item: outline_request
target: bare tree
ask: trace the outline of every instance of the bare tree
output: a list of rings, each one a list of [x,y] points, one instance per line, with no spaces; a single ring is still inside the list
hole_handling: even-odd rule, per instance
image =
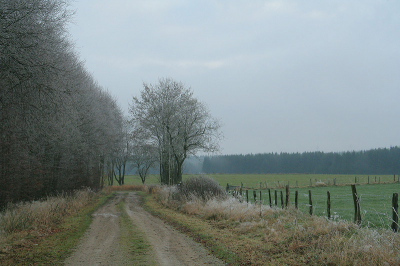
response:
[[[15,0],[11,1],[0,1],[0,207],[9,201],[30,200],[61,190],[71,190],[85,186],[96,188],[100,186],[106,163],[114,158],[121,141],[122,113],[115,100],[97,84],[84,68],[73,49],[73,44],[68,40],[67,24],[72,14],[68,7],[68,0]]]
[[[130,161],[132,162],[132,166],[137,169],[136,170],[143,184],[145,183],[148,172],[150,168],[154,167],[154,166],[158,159],[158,154],[156,146],[152,145],[148,132],[142,128],[138,127],[135,123],[132,127],[132,130],[130,134],[131,145],[132,147],[130,157]]]
[[[219,121],[212,117],[205,105],[194,98],[193,93],[190,88],[186,88],[182,83],[168,78],[164,79],[160,79],[158,84],[154,85],[150,84],[144,84],[144,88],[141,92],[140,98],[134,97],[130,108],[131,120],[148,133],[150,143],[158,148],[158,159],[160,167],[160,178],[162,183],[167,184],[176,184],[182,181],[182,167],[185,160],[188,156],[193,155],[200,151],[209,152],[216,152],[219,148],[218,142],[221,137],[220,128],[221,126]]]
[[[132,146],[133,146],[131,138],[130,128],[130,124],[127,118],[124,118],[124,119],[121,132],[121,141],[120,141],[117,149],[117,153],[115,157],[115,167],[114,172],[119,172],[117,173],[119,174],[115,173],[114,176],[119,185],[123,185],[125,181],[124,181],[126,170],[127,164],[130,159],[132,152]]]

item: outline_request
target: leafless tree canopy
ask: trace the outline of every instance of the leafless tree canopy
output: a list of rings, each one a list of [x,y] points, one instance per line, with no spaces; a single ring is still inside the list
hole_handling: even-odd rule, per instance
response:
[[[30,200],[61,190],[70,190],[84,186],[99,187],[102,181],[101,177],[107,162],[114,158],[121,146],[123,123],[121,112],[114,99],[92,79],[73,50],[73,44],[68,40],[67,24],[73,12],[68,8],[68,1],[58,0],[0,0],[0,207],[9,201]]]
[[[144,84],[144,88],[141,92],[140,97],[133,97],[133,101],[130,108],[131,120],[133,124],[144,132],[146,137],[142,141],[142,143],[156,148],[158,152],[157,157],[160,167],[160,174],[161,182],[165,184],[175,184],[182,181],[182,166],[185,160],[189,156],[194,155],[200,151],[207,152],[216,152],[219,148],[218,142],[221,137],[219,121],[212,117],[205,105],[194,98],[193,93],[190,88],[186,88],[182,83],[168,78],[159,80],[158,84]]]

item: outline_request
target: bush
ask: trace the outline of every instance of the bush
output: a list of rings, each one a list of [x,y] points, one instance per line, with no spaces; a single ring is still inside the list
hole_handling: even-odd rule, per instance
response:
[[[198,176],[192,177],[185,181],[178,187],[179,191],[179,195],[187,199],[193,196],[201,199],[205,201],[212,198],[216,198],[225,199],[226,197],[226,193],[222,187],[215,180],[207,176],[202,175]]]

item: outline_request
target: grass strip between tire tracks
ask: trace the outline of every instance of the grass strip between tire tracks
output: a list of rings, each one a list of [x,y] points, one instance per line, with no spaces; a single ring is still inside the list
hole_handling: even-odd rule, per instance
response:
[[[229,265],[247,265],[251,263],[245,257],[234,251],[237,247],[232,246],[228,247],[224,244],[228,242],[237,243],[236,236],[226,231],[217,229],[207,222],[194,217],[192,217],[164,207],[155,200],[153,195],[142,193],[137,193],[143,197],[143,201],[142,204],[145,210],[167,222],[182,232],[188,235],[197,242],[201,243],[212,254],[216,257],[222,260]]]
[[[137,226],[133,223],[126,212],[125,207],[125,202],[121,201],[117,206],[118,211],[121,213],[120,219],[121,231],[121,237],[120,242],[122,248],[126,249],[127,253],[129,253],[129,259],[132,263],[132,265],[146,266],[151,265],[156,265],[154,261],[151,256],[152,252],[151,247],[146,238],[144,233],[139,230]]]

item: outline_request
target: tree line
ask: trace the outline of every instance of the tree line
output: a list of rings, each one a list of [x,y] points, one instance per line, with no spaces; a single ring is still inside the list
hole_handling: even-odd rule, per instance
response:
[[[164,184],[176,184],[182,181],[183,164],[188,157],[200,151],[211,152],[218,150],[220,122],[213,118],[205,105],[193,96],[193,91],[182,83],[168,78],[161,79],[155,84],[145,84],[139,97],[133,97],[129,112],[130,117],[125,117],[113,97],[95,81],[85,68],[74,48],[74,43],[70,40],[67,28],[73,13],[67,1],[59,0],[22,0],[4,1],[0,0],[0,208],[11,202],[35,200],[48,195],[63,191],[70,191],[84,187],[101,188],[103,184],[112,185],[116,184],[123,185],[126,172],[131,164],[144,182],[149,169],[157,168],[160,175],[160,182]]]
[[[0,208],[8,202],[36,199],[60,191],[69,191],[84,187],[99,188],[102,184],[102,177],[111,167],[120,151],[124,149],[123,135],[124,121],[121,111],[113,97],[95,81],[85,68],[74,49],[74,44],[70,41],[67,28],[73,12],[69,9],[68,1],[56,0],[16,0],[8,1],[0,0]]]
[[[299,173],[322,174],[400,174],[400,148],[396,146],[389,148],[385,148],[373,149],[365,151],[331,152],[330,153],[318,152],[290,153],[272,153],[258,154],[236,155],[228,155],[208,157],[204,157],[203,168],[203,173],[234,173],[238,174],[275,173]]]

